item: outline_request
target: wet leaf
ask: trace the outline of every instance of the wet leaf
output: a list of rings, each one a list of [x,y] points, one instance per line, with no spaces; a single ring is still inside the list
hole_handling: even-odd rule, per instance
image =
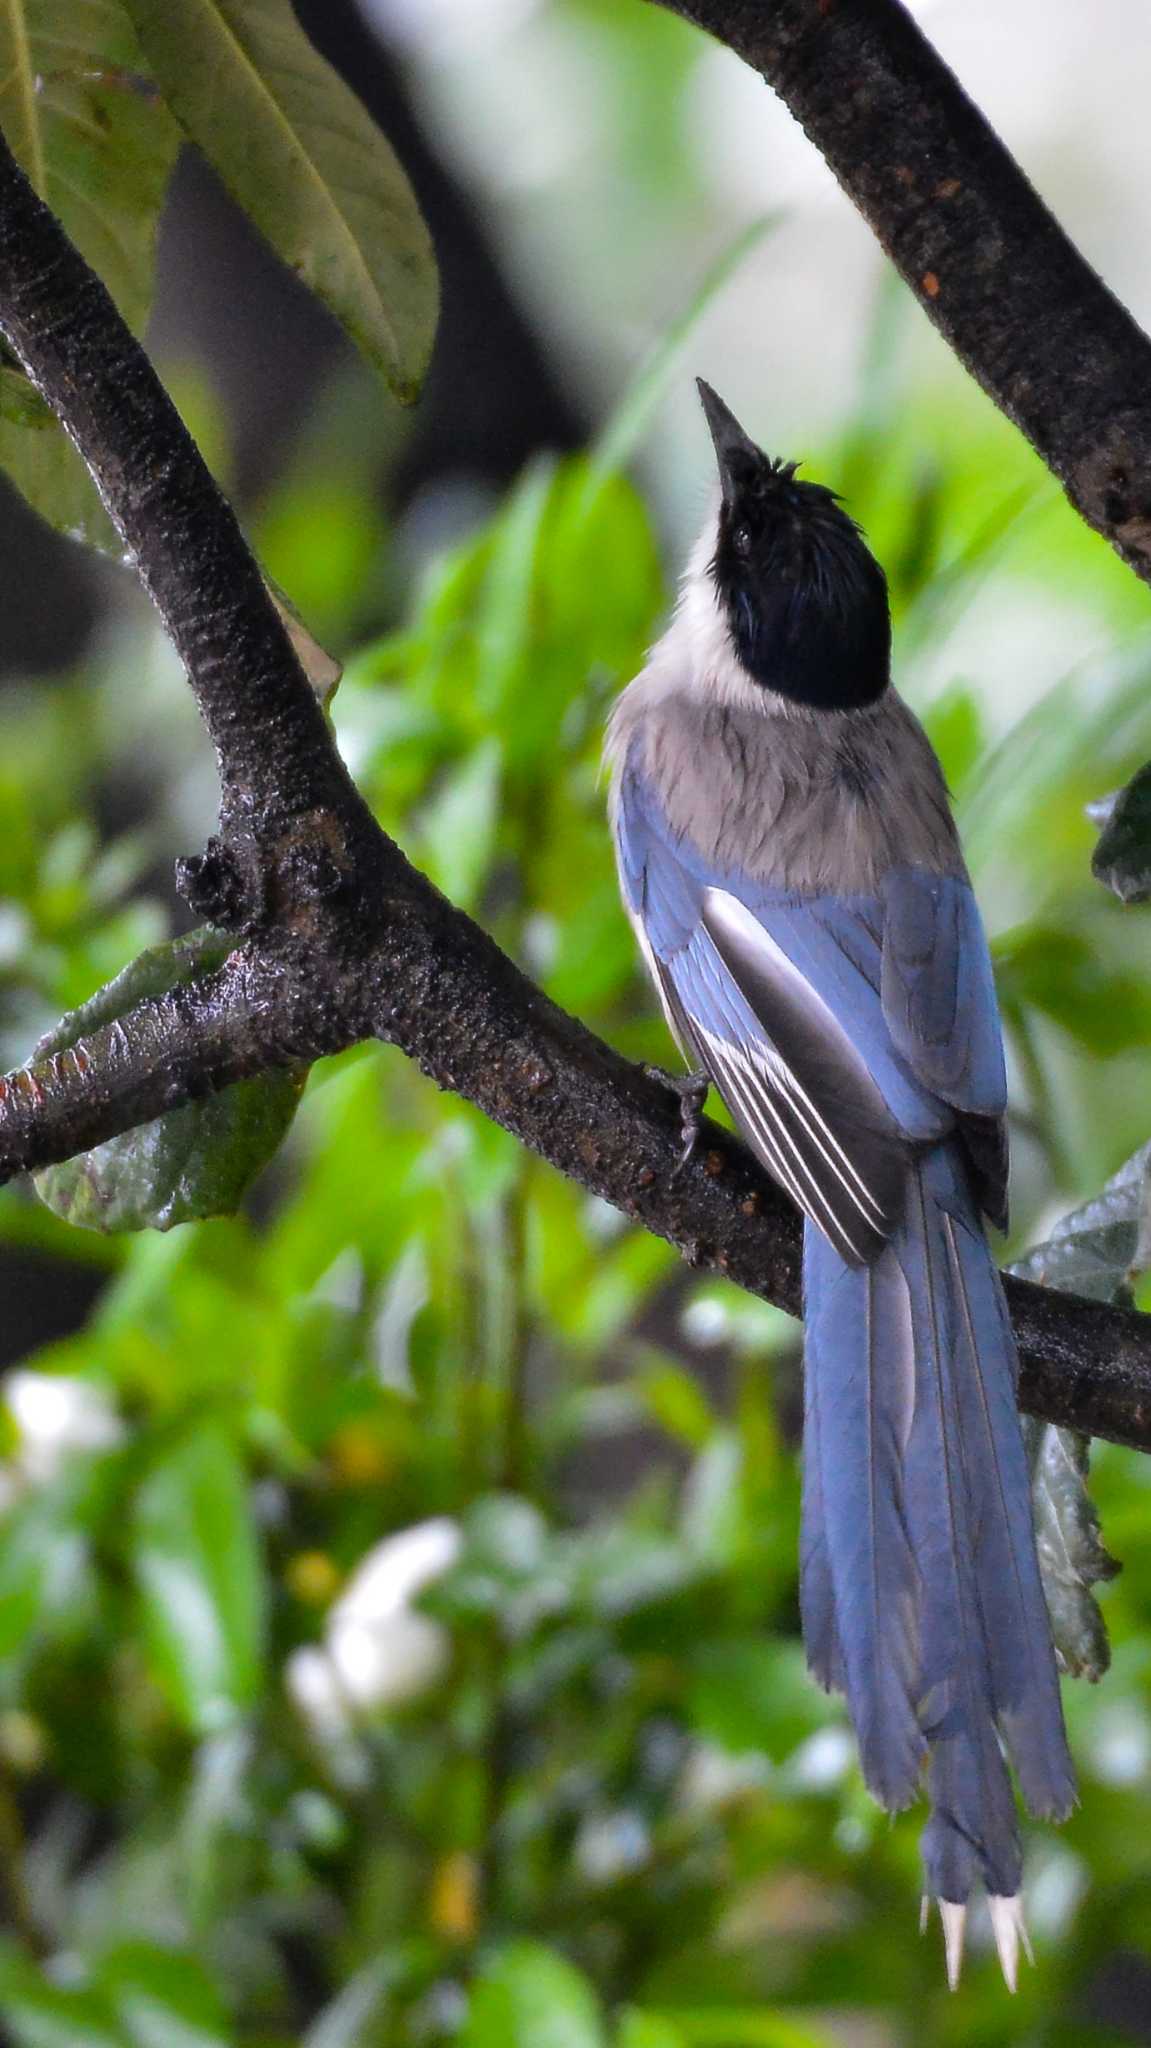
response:
[[[1151,763],[1142,768],[1124,789],[1108,800],[1108,814],[1092,859],[1093,874],[1125,903],[1144,902],[1151,896]]]
[[[299,27],[288,0],[123,0],[170,109],[285,264],[325,303],[363,354],[403,402],[414,400],[429,360],[438,310],[438,284],[431,242],[407,178],[387,141],[357,98],[322,59]]]
[[[1089,1441],[1078,1433],[1024,1418],[1024,1434],[1032,1475],[1033,1509],[1040,1565],[1056,1647],[1066,1670],[1096,1680],[1108,1669],[1110,1654],[1105,1621],[1091,1588],[1114,1577],[1120,1568],[1104,1547],[1098,1515],[1087,1489]],[[1134,1275],[1148,1265],[1148,1174],[1151,1146],[1143,1146],[1097,1194],[1059,1222],[1048,1239],[1011,1268],[1023,1278],[1109,1302],[1128,1294]]]
[[[1110,1302],[1131,1285],[1132,1275],[1147,1265],[1146,1222],[1151,1145],[1145,1145],[1133,1154],[1097,1194],[1059,1221],[1046,1241],[1029,1252],[1010,1269],[1033,1282]]]
[[[269,1072],[235,1084],[203,1100],[188,1103],[68,1161],[42,1170],[33,1177],[38,1195],[51,1210],[73,1226],[108,1232],[171,1228],[185,1222],[234,1213],[252,1181],[278,1149],[294,1117],[306,1076],[304,1069]],[[224,935],[203,931],[148,950],[88,1002],[67,1015],[37,1048],[37,1057],[48,1057],[122,1015],[142,999],[163,994],[182,982],[220,967],[232,946]]]
[[[1110,1653],[1106,1624],[1091,1587],[1114,1577],[1121,1568],[1104,1547],[1098,1514],[1087,1490],[1090,1442],[1080,1434],[1024,1417],[1024,1436],[1032,1473],[1032,1503],[1039,1560],[1054,1640],[1063,1667],[1073,1675],[1096,1681],[1109,1669]]]

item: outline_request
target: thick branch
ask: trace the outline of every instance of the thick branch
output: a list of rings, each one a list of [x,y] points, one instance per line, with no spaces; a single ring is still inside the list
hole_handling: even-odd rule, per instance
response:
[[[351,787],[293,660],[239,531],[159,385],[112,307],[0,145],[0,325],[77,442],[177,641],[222,760],[223,841],[198,879],[222,890],[238,846],[255,851],[258,878],[274,885],[257,932],[217,973],[145,1005],[61,1055],[10,1079],[0,1094],[0,1176],[60,1159],[262,1067],[307,1060],[372,1035],[396,1043],[442,1085],[466,1097],[568,1176],[666,1238],[689,1259],[794,1312],[799,1309],[799,1231],[796,1216],[736,1143],[715,1128],[681,1177],[678,1103],[659,1085],[557,1009],[467,917],[450,907],[375,825]],[[1025,1361],[1024,1401],[1032,1413],[1151,1448],[1151,1319],[1012,1282],[1009,1291]]]
[[[725,43],[766,79],[804,127],[939,331],[999,408],[1011,417],[1062,483],[1072,503],[1144,580],[1151,581],[1151,342],[1076,249],[989,125],[897,0],[657,0]]]
[[[379,922],[370,950],[322,955],[299,945],[271,960],[249,944],[216,976],[147,1005],[63,1055],[9,1081],[0,1103],[0,1177],[63,1158],[194,1096],[272,1064],[292,1064],[370,1035],[393,1040],[442,1086],[465,1096],[563,1173],[666,1239],[695,1267],[712,1270],[796,1315],[800,1309],[800,1233],[795,1213],[737,1142],[710,1124],[697,1154],[680,1175],[679,1103],[664,1088],[548,1001],[473,922],[429,890]],[[1008,1293],[1023,1361],[1021,1404],[1033,1415],[1151,1450],[1151,1318],[1008,1278]]]

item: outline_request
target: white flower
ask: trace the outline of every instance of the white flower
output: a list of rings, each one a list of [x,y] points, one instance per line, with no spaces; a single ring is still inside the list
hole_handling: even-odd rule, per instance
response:
[[[90,1381],[61,1375],[50,1375],[24,1369],[11,1372],[5,1381],[4,1398],[20,1438],[16,1462],[20,1474],[29,1484],[43,1484],[53,1479],[72,1455],[110,1450],[123,1440],[123,1427],[103,1389]]]
[[[354,1718],[405,1705],[432,1688],[447,1668],[451,1639],[441,1623],[412,1609],[413,1600],[457,1561],[463,1542],[457,1523],[440,1516],[380,1541],[361,1561],[328,1614],[323,1645],[299,1649],[288,1660],[284,1678],[300,1710],[320,1740],[332,1743],[350,1735]]]

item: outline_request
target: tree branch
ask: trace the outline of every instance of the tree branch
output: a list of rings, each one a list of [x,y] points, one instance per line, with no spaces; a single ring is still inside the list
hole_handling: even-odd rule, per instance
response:
[[[371,1036],[394,1042],[442,1086],[464,1096],[572,1179],[670,1241],[685,1257],[796,1313],[800,1306],[798,1218],[735,1140],[711,1125],[687,1169],[679,1175],[679,1100],[550,1002],[470,919],[447,903],[375,824],[346,775],[233,518],[139,349],[0,141],[0,326],[78,445],[177,642],[222,763],[221,836],[192,874],[192,895],[248,935],[220,970],[144,1004],[67,1051],[11,1077],[0,1091],[0,1178],[69,1156],[186,1100],[272,1065],[295,1064]],[[1151,1319],[1013,1281],[1008,1286],[1024,1360],[1023,1402],[1033,1414],[1151,1449]]]
[[[815,144],[938,330],[994,402],[1018,426],[1063,485],[1073,505],[1144,581],[1151,581],[1151,342],[1070,241],[985,119],[897,0],[656,0],[729,46],[773,87]]]

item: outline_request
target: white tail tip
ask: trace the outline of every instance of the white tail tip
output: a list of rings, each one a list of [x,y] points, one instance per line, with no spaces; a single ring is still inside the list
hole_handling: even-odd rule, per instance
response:
[[[1005,1982],[1010,1992],[1015,1993],[1017,1981],[1019,1951],[1022,1946],[1029,1962],[1033,1962],[1033,1954],[1024,1919],[1020,1895],[1000,1895],[988,1894],[988,1901],[996,1946]]]
[[[962,1966],[967,1908],[965,1904],[957,1903],[940,1898],[938,1903],[944,1933],[946,1968],[949,1986],[952,1991],[957,1990]]]

